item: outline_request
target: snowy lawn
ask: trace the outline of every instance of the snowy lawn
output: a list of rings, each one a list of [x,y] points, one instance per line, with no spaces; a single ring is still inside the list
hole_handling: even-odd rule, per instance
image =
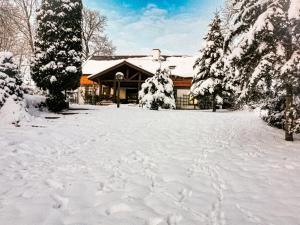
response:
[[[93,110],[73,111],[80,114],[67,115],[55,120],[38,119],[20,128],[0,128],[0,224],[7,225],[249,225],[300,225],[300,139],[298,135],[294,144],[283,141],[283,132],[269,127],[252,112],[219,112],[215,113],[199,111],[146,111],[133,107],[123,106],[120,110],[110,107],[88,107]]]

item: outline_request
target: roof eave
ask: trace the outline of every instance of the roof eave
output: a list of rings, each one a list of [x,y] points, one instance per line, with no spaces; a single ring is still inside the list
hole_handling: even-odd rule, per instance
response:
[[[125,60],[103,71],[93,74],[89,76],[88,75],[88,79],[92,80],[100,77],[104,74],[123,65],[124,64],[126,64],[144,73],[150,75],[148,76],[153,76],[154,74],[149,71],[146,70],[129,62]]]

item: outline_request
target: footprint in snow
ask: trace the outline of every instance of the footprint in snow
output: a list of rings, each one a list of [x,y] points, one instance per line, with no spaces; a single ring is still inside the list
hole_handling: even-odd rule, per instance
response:
[[[295,169],[294,166],[290,165],[285,165],[285,168],[289,170],[294,170]]]
[[[179,225],[180,221],[182,220],[182,216],[181,215],[173,214],[171,215],[169,215],[167,219],[167,224],[170,225]]]
[[[161,218],[155,217],[157,218],[152,218],[148,219],[148,222],[147,220],[146,225],[158,225],[162,223],[163,221],[163,219]]]
[[[123,203],[118,204],[114,205],[113,205],[107,209],[106,210],[106,214],[109,215],[110,215],[121,212],[128,212],[132,211],[131,207]]]
[[[189,197],[193,196],[192,195],[192,191],[190,190],[189,192],[188,190],[184,188],[185,189],[183,189],[179,192],[180,198],[179,197],[179,202],[182,202],[183,201]]]
[[[64,185],[56,181],[51,179],[47,179],[45,182],[48,186],[55,189],[64,190]]]
[[[51,197],[55,202],[55,205],[54,203],[53,208],[58,209],[66,209],[68,205],[69,201],[69,199],[56,194],[52,194]]]

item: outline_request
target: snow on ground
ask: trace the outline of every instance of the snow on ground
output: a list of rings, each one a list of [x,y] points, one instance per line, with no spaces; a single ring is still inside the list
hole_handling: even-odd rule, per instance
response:
[[[252,112],[221,112],[215,113],[199,111],[147,111],[133,107],[123,105],[120,110],[110,107],[88,107],[92,110],[76,110],[74,115],[54,115],[61,118],[48,120],[40,119],[18,128],[14,127],[0,128],[0,224],[11,225],[201,225],[300,225],[300,137],[293,143],[284,142],[282,131],[268,127]]]

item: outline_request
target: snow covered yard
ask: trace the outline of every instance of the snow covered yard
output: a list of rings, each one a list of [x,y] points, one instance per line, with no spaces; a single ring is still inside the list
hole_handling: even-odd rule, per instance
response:
[[[0,224],[11,225],[238,225],[300,225],[300,137],[293,143],[284,142],[282,131],[268,127],[252,112],[219,112],[215,113],[196,111],[147,111],[123,105],[120,110],[110,107],[90,107],[92,110],[75,110],[78,114],[63,116],[55,120],[46,120],[40,119],[19,128],[0,128]]]

